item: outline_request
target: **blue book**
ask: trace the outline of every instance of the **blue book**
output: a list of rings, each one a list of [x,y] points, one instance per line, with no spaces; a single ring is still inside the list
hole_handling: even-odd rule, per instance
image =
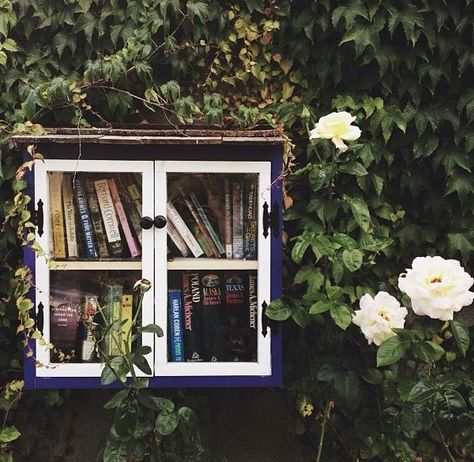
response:
[[[84,182],[82,178],[77,177],[75,183],[75,193],[80,222],[83,233],[87,258],[98,258],[93,231],[93,226],[87,200],[87,195]]]
[[[183,325],[183,314],[181,296],[181,290],[168,290],[168,305],[169,313],[168,317],[169,327],[169,345],[171,356],[171,362],[184,362],[184,348]]]

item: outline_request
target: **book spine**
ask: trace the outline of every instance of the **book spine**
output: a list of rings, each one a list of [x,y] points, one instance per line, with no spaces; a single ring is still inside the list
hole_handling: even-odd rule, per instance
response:
[[[96,191],[99,205],[105,229],[108,242],[113,256],[120,256],[123,249],[120,235],[118,222],[109,188],[107,179],[94,181]]]
[[[181,290],[168,290],[168,301],[169,313],[168,318],[169,326],[171,361],[174,362],[184,362],[184,349],[183,326],[183,309],[181,299]]]
[[[127,215],[131,223],[136,236],[141,247],[142,241],[142,229],[140,223],[140,215],[138,212],[134,202],[131,197],[123,183],[123,182],[120,178],[118,184],[120,196]]]
[[[225,250],[226,258],[232,259],[233,255],[232,242],[232,201],[231,184],[228,178],[225,178],[224,183],[224,197],[225,229]]]
[[[244,247],[243,224],[244,217],[243,210],[243,188],[241,182],[234,182],[232,187],[233,209],[232,217],[233,253],[233,259],[244,259]]]
[[[127,219],[123,205],[121,201],[119,193],[114,179],[109,179],[108,182],[111,195],[116,211],[123,232],[132,258],[138,257],[141,253],[136,242],[134,237],[133,237],[131,229]]]
[[[122,305],[123,291],[122,286],[116,285],[111,286],[107,286],[105,291],[104,300],[104,309],[106,318],[109,325],[113,325],[105,335],[104,338],[104,345],[105,351],[108,356],[115,356],[121,354],[122,333],[120,327],[122,316]]]
[[[201,296],[199,288],[199,272],[183,272],[182,277],[183,309],[184,352],[186,361],[203,361],[202,345],[200,339],[200,332],[199,313],[201,302]]]
[[[78,249],[78,243],[75,218],[76,213],[73,199],[72,184],[72,174],[64,174],[62,189],[63,204],[65,221],[66,234],[68,257],[71,258],[76,258],[79,256]]]
[[[249,339],[249,353],[246,360],[253,361],[257,361],[257,343],[258,321],[258,308],[257,285],[257,274],[254,272],[250,272],[248,275],[248,281],[249,279],[248,288],[249,303],[248,307],[249,313],[248,319]]]
[[[122,299],[122,308],[121,319],[123,324],[121,328],[122,334],[122,340],[121,344],[123,353],[130,352],[132,348],[132,341],[131,334],[133,315],[133,296],[130,294],[123,294]]]
[[[128,175],[126,179],[126,189],[132,200],[139,215],[141,216],[142,212],[142,199],[140,191],[136,184],[134,183],[134,179],[132,175]]]
[[[194,224],[193,231],[195,237],[197,241],[203,250],[206,257],[212,257],[215,255],[214,254],[210,246],[209,247],[209,242],[206,240],[197,224]]]
[[[181,237],[171,221],[166,225],[168,235],[180,253],[182,257],[189,257],[191,253],[189,249],[184,241]]]
[[[218,257],[219,255],[218,251],[204,223],[197,211],[192,202],[188,196],[184,194],[182,194],[183,199],[195,222],[203,238],[207,244],[207,248],[211,251],[206,255],[209,257]]]
[[[110,256],[107,246],[106,240],[105,231],[102,220],[98,201],[95,189],[93,179],[85,179],[85,185],[90,215],[93,226],[95,237],[97,243],[97,247],[98,253],[101,258],[106,258]]]
[[[87,258],[97,258],[98,256],[94,239],[92,222],[87,202],[87,198],[85,186],[83,179],[78,176],[75,182],[75,194],[80,220],[84,242],[84,245]]]
[[[51,219],[53,242],[53,254],[55,258],[66,258],[66,252],[64,228],[64,216],[62,204],[62,186],[63,174],[60,172],[49,172],[49,186],[51,209]]]
[[[225,360],[225,338],[224,329],[220,318],[223,307],[224,299],[224,287],[221,272],[213,272],[211,273],[201,273],[200,282],[200,286],[202,297],[201,320],[200,318],[201,331],[204,354],[204,360],[210,362],[216,362]]]
[[[246,183],[245,188],[244,228],[244,258],[252,260],[256,259],[257,237],[257,206],[256,202],[257,196],[256,192],[257,185],[255,181],[250,181]]]
[[[196,258],[204,254],[203,250],[174,206],[171,202],[167,202],[167,213],[168,219],[172,222],[176,229],[183,239],[193,254]]]
[[[217,255],[219,256],[225,253],[225,250],[217,233],[214,228],[210,222],[208,217],[205,212],[198,200],[195,194],[192,191],[189,196],[198,214],[205,226],[209,235],[213,242],[215,246]]]

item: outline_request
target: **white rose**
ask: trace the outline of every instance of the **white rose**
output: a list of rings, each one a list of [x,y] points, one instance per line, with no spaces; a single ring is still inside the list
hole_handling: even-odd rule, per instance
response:
[[[358,139],[361,135],[361,130],[357,127],[350,124],[357,118],[344,110],[343,112],[334,112],[320,118],[316,124],[314,129],[310,131],[310,139],[330,139],[341,152],[345,152],[348,148],[346,144],[342,140],[346,140],[350,141]]]
[[[352,322],[360,327],[369,344],[373,343],[378,346],[388,338],[394,335],[393,328],[403,328],[407,314],[407,309],[401,306],[397,299],[386,292],[380,290],[373,299],[369,294],[365,294],[360,300],[360,310],[356,311],[353,317]]]
[[[399,288],[411,298],[413,311],[418,315],[426,315],[431,318],[445,321],[453,319],[453,313],[461,310],[463,306],[471,305],[474,298],[474,293],[469,291],[474,282],[473,278],[463,269],[457,260],[446,260],[440,256],[428,257],[418,257],[413,260],[411,269],[407,269],[407,273],[400,275],[398,282]]]

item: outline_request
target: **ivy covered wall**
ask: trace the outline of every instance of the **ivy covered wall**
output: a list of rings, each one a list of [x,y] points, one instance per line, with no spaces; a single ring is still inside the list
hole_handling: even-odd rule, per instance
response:
[[[393,380],[374,372],[374,354],[348,323],[361,293],[392,288],[397,276],[418,255],[435,254],[460,259],[469,270],[474,242],[472,154],[474,147],[474,55],[473,50],[474,10],[470,0],[452,2],[441,0],[262,1],[98,0],[0,0],[0,43],[1,195],[3,228],[0,245],[3,268],[0,274],[0,364],[6,396],[1,405],[6,410],[15,398],[21,373],[21,345],[17,338],[18,315],[30,308],[20,296],[28,287],[15,274],[20,254],[16,228],[30,217],[19,213],[25,181],[15,172],[23,160],[8,138],[13,133],[40,132],[43,126],[104,126],[164,122],[177,126],[203,120],[210,125],[251,128],[263,124],[280,125],[289,137],[286,155],[288,169],[296,172],[287,179],[286,298],[277,309],[281,318],[292,317],[304,330],[288,325],[287,384],[298,400],[306,400],[324,412],[327,401],[336,402],[333,433],[329,434],[328,450],[337,451],[342,459],[412,460],[423,455],[428,460],[448,460],[445,445],[452,446],[455,460],[469,460],[473,437],[466,422],[472,422],[472,408],[467,398],[473,387],[470,372],[472,352],[456,353],[451,339],[440,338],[446,353],[438,366],[445,372],[463,375],[455,389],[465,398],[447,411],[454,417],[439,436],[430,417],[403,410],[411,406],[399,392],[400,376]],[[355,155],[346,159],[327,195],[328,164],[323,149],[308,143],[307,131],[320,116],[334,110],[346,110],[355,115],[363,134]],[[320,293],[338,309],[309,313],[317,298]],[[308,434],[320,432],[320,418],[308,423]],[[341,255],[346,250],[359,252],[350,262]],[[388,414],[392,421],[380,432],[379,427]]]

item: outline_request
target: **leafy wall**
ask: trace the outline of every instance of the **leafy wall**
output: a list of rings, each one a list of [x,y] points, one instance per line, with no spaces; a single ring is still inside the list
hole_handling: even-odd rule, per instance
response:
[[[71,0],[0,0],[0,22],[1,200],[6,221],[0,240],[2,258],[0,316],[0,364],[4,383],[21,376],[21,344],[15,344],[18,312],[29,307],[14,300],[26,288],[14,275],[19,255],[16,226],[27,219],[13,197],[25,187],[21,178],[13,179],[22,158],[9,140],[10,133],[40,131],[42,126],[108,126],[112,124],[165,122],[177,125],[202,119],[210,125],[254,127],[261,123],[280,124],[294,143],[294,156],[286,159],[295,172],[288,180],[286,298],[278,308],[281,319],[290,316],[306,330],[295,330],[287,347],[288,386],[298,396],[325,411],[327,401],[337,402],[328,447],[345,457],[390,460],[411,460],[421,454],[431,460],[445,460],[445,445],[453,445],[456,457],[470,457],[466,420],[472,419],[472,410],[465,400],[457,403],[456,422],[443,438],[419,414],[407,416],[399,394],[383,395],[397,386],[374,371],[375,357],[358,332],[347,328],[356,301],[364,292],[393,287],[396,275],[417,255],[436,254],[461,259],[469,269],[474,242],[472,154],[474,146],[473,28],[474,12],[470,1],[416,0],[287,1]],[[323,148],[307,144],[307,131],[320,116],[337,109],[355,113],[364,138],[354,153],[339,165],[337,180],[326,183],[331,166]],[[465,358],[444,357],[440,366],[446,372],[463,371],[463,397],[468,393],[470,351]],[[308,314],[311,306],[326,299],[339,308]],[[384,421],[386,408],[392,419],[381,433],[375,428]],[[456,355],[450,339],[441,338],[444,348]],[[14,398],[15,392],[1,402],[5,409]],[[320,431],[321,418],[307,424]],[[342,256],[345,249],[353,253],[350,261]]]

